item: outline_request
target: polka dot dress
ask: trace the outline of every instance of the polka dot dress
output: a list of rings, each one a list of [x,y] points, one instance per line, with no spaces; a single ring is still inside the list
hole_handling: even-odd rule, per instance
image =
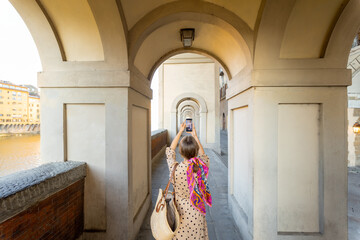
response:
[[[184,240],[205,239],[209,239],[208,236],[207,225],[205,216],[203,215],[192,206],[189,199],[190,198],[189,193],[186,170],[188,165],[181,161],[177,167],[175,173],[175,198],[177,207],[180,217],[180,225],[177,231],[173,240]],[[173,166],[176,161],[176,155],[175,151],[168,147],[166,150],[167,161],[169,168],[170,173],[172,172]],[[205,154],[199,157],[209,166],[209,157]]]

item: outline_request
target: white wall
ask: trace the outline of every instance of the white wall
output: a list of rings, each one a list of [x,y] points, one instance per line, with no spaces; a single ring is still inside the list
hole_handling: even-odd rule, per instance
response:
[[[319,190],[319,169],[321,161],[320,154],[320,142],[321,112],[321,108],[320,104],[278,104],[278,211],[277,215],[278,223],[278,232],[320,232]]]
[[[252,218],[252,169],[251,156],[250,141],[249,141],[251,129],[251,123],[248,121],[251,119],[249,114],[250,112],[247,106],[245,107],[232,110],[232,115],[233,119],[232,121],[233,131],[237,134],[233,134],[233,160],[230,166],[234,172],[232,181],[233,189],[233,194],[237,202],[241,208],[244,213],[247,223],[251,217]]]
[[[94,229],[101,230],[106,230],[105,175],[105,104],[66,104],[66,137],[67,160],[76,161],[82,161],[87,163],[87,175],[85,179],[84,210],[84,230],[90,230]]]

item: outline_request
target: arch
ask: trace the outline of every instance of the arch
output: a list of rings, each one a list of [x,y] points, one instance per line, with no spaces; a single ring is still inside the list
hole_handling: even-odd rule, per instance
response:
[[[324,48],[324,53],[323,57],[317,58],[280,58],[280,50],[288,21],[296,1],[282,1],[281,5],[272,4],[267,1],[264,6],[264,13],[261,19],[257,33],[256,40],[256,49],[254,52],[254,69],[307,69],[346,68],[346,66],[351,44],[360,26],[360,18],[359,14],[360,8],[360,3],[356,0],[350,0],[340,14],[338,18],[334,20],[335,22],[333,29],[330,29],[330,36]],[[278,19],[275,22],[271,19]]]
[[[172,51],[171,51],[162,56],[156,61],[154,65],[151,69],[149,74],[148,77],[149,80],[152,80],[153,77],[155,72],[160,65],[168,59],[176,55],[184,53],[194,53],[202,55],[207,57],[217,62],[222,66],[225,71],[227,75],[229,80],[231,80],[232,76],[229,70],[229,69],[223,61],[218,57],[214,54],[205,50],[196,48],[190,48],[192,49],[184,48],[179,48]]]
[[[83,31],[77,31],[73,34],[71,26],[63,23],[61,16],[55,11],[56,7],[49,5],[48,1],[37,1],[9,0],[22,17],[33,37],[38,50],[43,68],[43,71],[73,70],[78,71],[82,70],[105,69],[115,69],[128,70],[128,56],[126,34],[127,30],[124,26],[123,22],[124,20],[121,16],[121,4],[116,1],[99,2],[93,1],[84,1],[86,8],[80,8],[81,11],[87,11],[88,16],[94,21],[90,30],[101,40],[92,44],[97,46],[98,52],[102,52],[102,57],[96,56],[92,59],[85,56],[75,56],[74,61],[68,62],[68,53],[72,54],[71,49],[77,50],[73,46],[67,50],[71,52],[66,52],[66,48],[64,41],[72,45],[74,39],[79,46],[84,36],[82,35]],[[75,17],[70,20],[77,24],[77,19],[80,21],[75,15],[70,15]],[[62,23],[62,31],[58,30],[57,22]],[[62,39],[62,34],[66,34],[69,38],[66,40]],[[85,55],[87,51],[83,51]]]
[[[331,61],[339,67],[346,68],[348,61],[349,54],[351,47],[353,41],[360,28],[360,2],[356,0],[350,0],[344,9],[339,18],[334,28],[330,37],[328,45],[325,53],[325,57],[331,59]]]
[[[200,29],[200,32],[195,39],[193,47],[187,49],[204,53],[217,61],[226,67],[229,78],[230,79],[244,68],[252,68],[253,31],[250,29],[243,31],[243,29],[236,28],[223,19],[213,15],[192,10],[188,12],[179,12],[159,18],[155,18],[153,25],[145,25],[139,29],[132,29],[135,33],[129,33],[129,63],[139,70],[145,76],[149,77],[153,75],[154,70],[167,55],[171,55],[182,50],[181,43],[177,32],[181,27],[190,25],[196,29]],[[167,45],[159,45],[157,38],[168,40],[163,42]],[[211,35],[201,34],[201,32],[207,32],[211,31]],[[150,63],[146,63],[144,59],[150,59]],[[156,51],[160,46],[163,51]],[[222,48],[216,48],[217,45],[222,46]],[[246,42],[244,35],[251,36],[246,38]],[[169,36],[169,29],[171,33]]]
[[[171,112],[176,114],[178,105],[183,101],[188,100],[193,100],[200,105],[200,113],[207,113],[207,106],[205,100],[200,95],[193,93],[185,93],[178,95],[173,101],[171,107]]]
[[[203,1],[187,1],[187,5],[180,1],[173,2],[162,5],[148,13],[135,24],[129,32],[130,56],[132,52],[136,53],[140,43],[152,32],[164,22],[168,23],[174,21],[179,20],[179,14],[183,15],[189,13],[193,14],[195,13],[208,15],[223,20],[236,29],[242,36],[249,47],[250,52],[253,52],[253,38],[254,32],[239,16],[228,10],[215,4]],[[201,20],[204,21],[203,17]]]
[[[53,26],[48,20],[40,6],[36,1],[10,0],[11,3],[17,11],[24,21],[28,28],[33,38],[38,50],[42,65],[43,70],[51,69],[51,67],[60,63],[64,60],[64,55],[63,48],[59,39],[55,32],[53,30]]]
[[[176,97],[173,101],[171,108],[171,138],[175,137],[177,130],[178,110],[179,106],[186,106],[186,103],[182,105],[180,105],[184,102],[188,102],[192,101],[196,104],[193,104],[194,107],[199,108],[199,115],[200,115],[197,121],[199,121],[199,132],[200,140],[205,144],[207,143],[206,139],[207,119],[207,112],[208,112],[206,103],[204,99],[199,95],[194,93],[183,93]]]
[[[181,112],[185,107],[189,106],[193,108],[195,110],[200,110],[200,106],[193,100],[185,100],[183,101],[178,105],[177,110],[178,108]]]
[[[200,116],[200,107],[198,103],[191,99],[192,100],[187,100],[181,101],[179,105],[177,107],[177,125],[178,127],[183,119],[182,118],[183,114],[187,111],[191,111],[193,114],[193,121],[195,125],[195,126],[199,126],[198,129],[197,127],[199,136],[201,135],[200,128],[201,121]]]

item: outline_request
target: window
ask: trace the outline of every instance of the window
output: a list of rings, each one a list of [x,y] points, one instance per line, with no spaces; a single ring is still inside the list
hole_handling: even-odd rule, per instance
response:
[[[16,104],[16,102],[12,102],[12,104]]]
[[[0,90],[0,94],[2,92],[1,88]]]
[[[3,116],[3,114],[0,114],[0,116]]]
[[[21,96],[22,95],[21,92],[18,92],[18,96]]]
[[[3,104],[3,102],[0,102],[0,104]]]
[[[30,114],[30,117],[32,117],[32,114]]]
[[[10,117],[11,115],[12,114],[7,114],[7,117]]]
[[[37,104],[37,107],[39,107],[39,104]]]
[[[16,92],[12,91],[12,95],[15,96],[16,96]]]
[[[22,100],[21,96],[19,99],[18,97],[18,101],[22,101]]]
[[[13,100],[16,100],[16,97],[12,97]]]
[[[32,112],[32,109],[30,109],[30,112]]]
[[[2,97],[4,96],[0,96],[0,99],[4,98]]]
[[[16,109],[11,109],[14,111],[16,111]]]

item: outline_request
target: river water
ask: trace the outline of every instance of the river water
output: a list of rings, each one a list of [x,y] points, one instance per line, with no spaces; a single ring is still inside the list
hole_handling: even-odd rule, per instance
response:
[[[36,135],[27,135],[4,137],[0,137],[0,177],[7,175],[14,172],[31,168],[35,167],[40,165],[40,135],[38,134]]]

